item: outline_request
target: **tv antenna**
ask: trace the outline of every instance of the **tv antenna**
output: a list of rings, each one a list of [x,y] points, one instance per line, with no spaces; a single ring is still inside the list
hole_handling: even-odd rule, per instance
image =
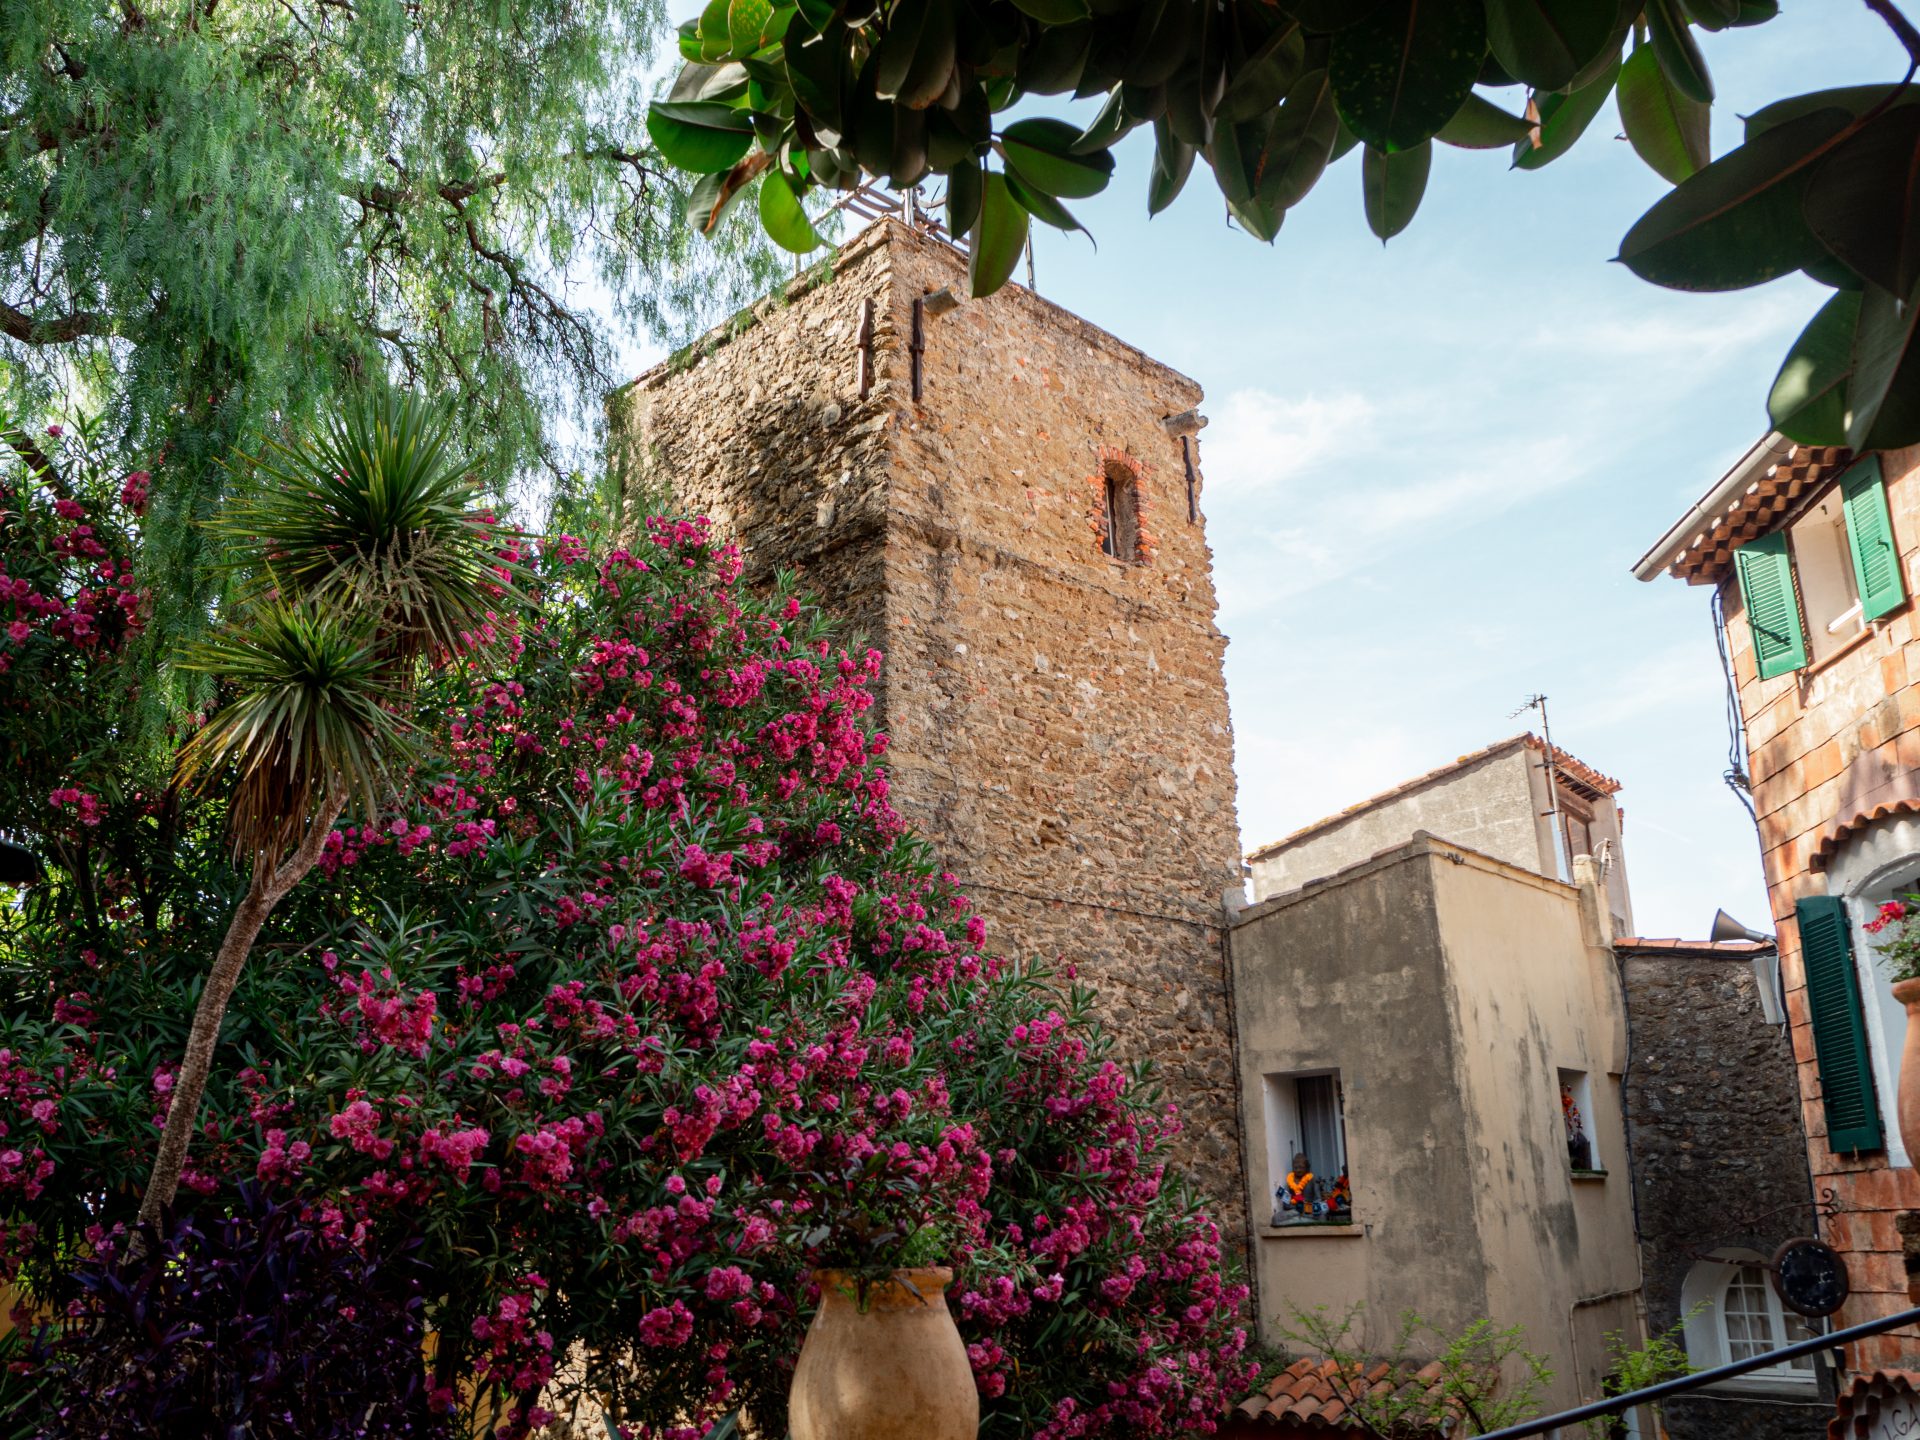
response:
[[[1547,710],[1547,695],[1537,693],[1530,696],[1507,717],[1516,718],[1528,711],[1538,709],[1540,716],[1544,749],[1544,763],[1548,784],[1550,810],[1546,813],[1552,817],[1556,869],[1565,869],[1560,878],[1571,880],[1571,860],[1562,855],[1564,830],[1557,799],[1557,772]]]

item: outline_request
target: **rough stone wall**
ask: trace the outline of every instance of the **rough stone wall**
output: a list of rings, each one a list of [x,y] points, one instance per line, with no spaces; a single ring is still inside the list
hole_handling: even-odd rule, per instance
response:
[[[1854,1296],[1834,1319],[1835,1325],[1852,1325],[1911,1305],[1905,1256],[1895,1224],[1899,1214],[1920,1209],[1920,1171],[1888,1165],[1884,1154],[1838,1155],[1828,1148],[1794,907],[1801,897],[1829,893],[1826,878],[1814,865],[1816,852],[1837,821],[1848,818],[1881,785],[1920,772],[1920,643],[1911,602],[1869,629],[1859,642],[1820,665],[1761,681],[1738,585],[1730,577],[1721,585],[1727,640],[1745,726],[1765,874],[1781,950],[1783,978],[1802,1099],[1810,1165],[1817,1186],[1834,1188],[1843,1213],[1822,1235],[1847,1255]],[[1920,447],[1883,453],[1882,462],[1893,531],[1910,597],[1920,576]],[[1855,1369],[1920,1367],[1920,1340],[1908,1333],[1869,1338],[1850,1350]]]
[[[912,397],[913,298],[946,289],[965,294],[965,259],[942,242],[882,223],[843,250],[829,283],[816,283],[701,359],[647,374],[609,407],[613,430],[670,479],[679,498],[743,539],[752,575],[791,566],[829,609],[866,627],[886,653],[883,703],[897,803],[988,914],[998,949],[1067,960],[1095,987],[1127,1058],[1151,1058],[1187,1118],[1181,1156],[1213,1196],[1235,1241],[1245,1229],[1221,895],[1239,882],[1231,742],[1209,554],[1178,438],[1161,421],[1199,405],[1197,385],[1019,286],[925,319],[921,400]],[[1110,461],[1138,476],[1144,561],[1113,560],[1100,550],[1104,471]],[[857,400],[855,327],[866,298],[875,300],[874,385],[868,402]]]
[[[1747,956],[1636,951],[1621,947],[1633,1060],[1624,1082],[1649,1331],[1663,1332],[1682,1320],[1682,1285],[1702,1252],[1737,1247],[1768,1256],[1787,1238],[1814,1233],[1809,1176],[1791,1045],[1764,1017]],[[1665,1415],[1673,1440],[1715,1440],[1734,1435],[1762,1440],[1814,1440],[1823,1434],[1832,1396],[1823,1389],[1820,1401],[1792,1401],[1718,1393],[1668,1402]]]

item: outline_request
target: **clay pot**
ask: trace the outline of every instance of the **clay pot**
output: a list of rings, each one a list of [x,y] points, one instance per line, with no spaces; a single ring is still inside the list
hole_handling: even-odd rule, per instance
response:
[[[1891,987],[1892,997],[1906,1007],[1907,1025],[1897,1085],[1898,1117],[1901,1137],[1911,1163],[1920,1165],[1920,978],[1895,982]]]
[[[945,1267],[897,1271],[893,1280],[868,1283],[863,1297],[853,1276],[837,1271],[816,1271],[822,1300],[800,1352],[790,1392],[788,1424],[791,1440],[977,1440],[980,1404],[968,1357],[944,1298],[953,1273]]]

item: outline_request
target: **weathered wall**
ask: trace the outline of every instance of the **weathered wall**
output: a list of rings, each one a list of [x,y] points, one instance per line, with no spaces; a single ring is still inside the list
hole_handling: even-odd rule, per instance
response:
[[[1596,1397],[1607,1360],[1600,1338],[1610,1329],[1632,1334],[1637,1326],[1633,1297],[1639,1283],[1619,1082],[1626,1063],[1624,1015],[1597,889],[1580,888],[1444,845],[1435,869],[1435,902],[1451,980],[1449,994],[1458,1041],[1477,1227],[1492,1264],[1488,1284],[1489,1312],[1502,1324],[1523,1324],[1531,1345],[1559,1357],[1550,1399],[1564,1405]],[[1585,1072],[1590,1096],[1586,1123],[1603,1176],[1575,1177],[1569,1168],[1558,1071]]]
[[[1842,1213],[1822,1235],[1847,1254],[1854,1295],[1832,1323],[1847,1326],[1909,1306],[1908,1275],[1896,1218],[1920,1208],[1920,1178],[1910,1165],[1890,1166],[1886,1154],[1837,1155],[1828,1148],[1794,907],[1799,898],[1832,890],[1814,860],[1838,823],[1850,821],[1881,792],[1891,795],[1893,809],[1910,808],[1920,763],[1920,645],[1911,602],[1870,627],[1855,645],[1806,670],[1759,680],[1738,584],[1729,576],[1719,590],[1727,617],[1726,636],[1745,725],[1764,867],[1779,941],[1810,1165],[1817,1186],[1835,1188]],[[1920,446],[1881,455],[1892,525],[1909,596],[1920,587]],[[1897,1334],[1868,1339],[1851,1348],[1854,1368],[1920,1367],[1920,1336]],[[1877,1069],[1885,1076],[1889,1057],[1877,1055]],[[1869,1034],[1876,1051],[1885,1039]]]
[[[1545,1403],[1563,1405],[1596,1395],[1606,1329],[1634,1332],[1637,1274],[1618,1087],[1625,1035],[1595,892],[1579,890],[1425,834],[1320,883],[1255,905],[1238,918],[1232,938],[1251,1204],[1260,1204],[1269,1160],[1261,1107],[1263,1076],[1337,1066],[1343,1078],[1355,1224],[1350,1230],[1258,1229],[1258,1300],[1265,1339],[1289,1305],[1367,1303],[1374,1346],[1387,1342],[1393,1319],[1410,1306],[1449,1332],[1484,1317],[1525,1327],[1527,1347],[1551,1357],[1556,1374]],[[1591,1131],[1611,1175],[1575,1181],[1567,1165],[1557,1071],[1583,1069],[1592,1077]]]
[[[1259,903],[1239,915],[1231,935],[1250,1203],[1256,1220],[1256,1291],[1262,1340],[1277,1344],[1291,1308],[1324,1305],[1335,1315],[1364,1302],[1368,1348],[1390,1345],[1399,1313],[1409,1307],[1454,1332],[1488,1313],[1489,1258],[1480,1248],[1455,1031],[1434,897],[1434,863],[1426,846],[1402,846],[1319,885]],[[1271,1227],[1273,1157],[1268,1152],[1263,1076],[1335,1067],[1342,1080],[1354,1220],[1352,1227]]]
[[[1253,896],[1257,901],[1282,894],[1405,842],[1413,833],[1423,830],[1524,868],[1539,870],[1552,862],[1551,821],[1535,823],[1529,771],[1540,768],[1538,757],[1517,739],[1475,763],[1439,774],[1435,781],[1334,819],[1310,834],[1262,848],[1247,858]]]
[[[886,654],[882,722],[890,732],[895,801],[994,920],[1000,949],[1069,960],[1098,991],[1128,1055],[1153,1059],[1187,1119],[1182,1152],[1239,1232],[1240,1175],[1221,897],[1238,879],[1232,749],[1208,548],[1178,439],[1161,421],[1199,405],[1197,385],[1019,286],[925,320],[922,397],[911,396],[912,300],[936,290],[965,291],[965,259],[947,245],[885,223],[848,245],[827,284],[816,282],[704,357],[643,376],[612,411],[613,427],[682,497],[743,540],[752,573],[793,566],[828,609],[864,625]],[[1104,468],[1111,459],[1138,474],[1146,559],[1111,560],[1099,547]],[[858,400],[856,331],[865,299],[875,301],[874,388]]]
[[[1632,1056],[1625,1087],[1649,1331],[1666,1332],[1683,1318],[1682,1285],[1702,1253],[1735,1247],[1768,1256],[1789,1237],[1813,1233],[1810,1181],[1790,1042],[1766,1021],[1747,954],[1621,948]],[[1831,1394],[1800,1401],[1740,1395],[1732,1386],[1722,1392],[1674,1399],[1665,1408],[1673,1440],[1716,1440],[1731,1434],[1763,1440],[1814,1440],[1824,1434]]]

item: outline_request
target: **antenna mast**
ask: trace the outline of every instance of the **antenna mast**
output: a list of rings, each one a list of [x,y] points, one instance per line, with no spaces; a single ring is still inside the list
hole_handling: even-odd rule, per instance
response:
[[[1531,709],[1537,709],[1540,714],[1544,747],[1544,764],[1548,783],[1550,810],[1553,827],[1553,847],[1556,869],[1562,871],[1559,878],[1571,881],[1570,856],[1563,855],[1565,837],[1557,797],[1557,771],[1547,712],[1547,696],[1537,693],[1530,696],[1508,718],[1514,718]]]

